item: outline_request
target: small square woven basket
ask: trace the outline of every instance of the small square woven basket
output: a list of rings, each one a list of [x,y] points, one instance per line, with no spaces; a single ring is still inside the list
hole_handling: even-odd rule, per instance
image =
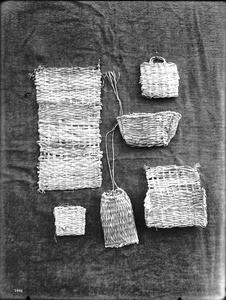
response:
[[[100,211],[102,226],[104,234],[105,243],[105,247],[114,247],[116,248],[131,244],[139,243],[137,232],[134,219],[133,211],[130,199],[124,190],[118,188],[118,189],[103,193],[101,199],[101,206]]]
[[[85,218],[86,210],[85,208],[80,206],[75,206],[65,205],[63,206],[59,206],[54,208],[53,215],[54,213],[55,221],[56,235],[59,236],[82,235],[86,234],[85,233],[85,225],[86,221]]]
[[[147,227],[165,228],[195,226],[206,227],[207,223],[206,196],[205,190],[202,186],[198,169],[199,165],[198,164],[193,168],[186,166],[179,166],[173,165],[153,167],[145,166],[146,176],[148,184],[148,190],[144,202],[145,220]]]
[[[148,98],[163,98],[178,97],[179,81],[179,77],[178,70],[176,64],[171,62],[167,63],[165,59],[161,57],[152,57],[149,62],[143,62],[140,66],[140,80],[142,95]],[[154,62],[155,58],[161,61]]]

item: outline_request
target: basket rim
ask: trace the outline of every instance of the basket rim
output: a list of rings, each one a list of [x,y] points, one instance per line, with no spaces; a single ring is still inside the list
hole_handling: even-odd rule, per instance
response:
[[[63,204],[65,205],[62,205],[54,207],[53,212],[55,214],[59,212],[60,211],[64,210],[77,211],[81,212],[86,213],[86,208],[82,206],[78,205],[69,205]]]
[[[178,170],[182,168],[185,168],[191,171],[198,171],[198,169],[200,166],[200,164],[195,164],[194,167],[192,167],[189,165],[169,165],[157,166],[155,167],[149,166],[145,164],[143,167],[145,171],[149,171],[149,170],[151,171],[156,170],[156,171],[164,169],[170,169],[174,168],[174,169]]]
[[[108,198],[115,199],[115,197],[120,196],[126,193],[125,192],[123,189],[119,188],[118,188],[114,190],[110,190],[103,193],[102,196],[104,196]]]
[[[69,71],[100,71],[100,66],[98,63],[97,65],[87,66],[63,66],[59,67],[53,66],[40,65],[34,70],[36,74],[37,73],[41,71],[56,71],[60,72]]]
[[[144,62],[140,64],[140,68],[141,67],[146,65],[147,66],[159,65],[157,66],[161,65],[165,66],[165,65],[169,66],[170,65],[178,67],[177,66],[176,64],[172,62],[166,62],[168,61],[164,62],[154,62],[156,63],[150,62]]]
[[[180,120],[182,116],[179,112],[171,111],[159,111],[161,112],[151,113],[152,112],[148,113],[138,113],[124,114],[120,116],[117,117],[117,121],[119,119],[125,118],[129,118],[146,117],[151,117],[161,115],[168,115],[166,114],[170,113],[175,116],[179,116],[178,117]]]

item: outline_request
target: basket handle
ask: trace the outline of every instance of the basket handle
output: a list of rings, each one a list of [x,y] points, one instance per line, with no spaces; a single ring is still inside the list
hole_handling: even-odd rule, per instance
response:
[[[166,63],[166,61],[163,57],[159,56],[153,56],[152,58],[151,56],[149,63],[154,63],[154,60],[157,59],[161,61],[163,62],[161,63]]]

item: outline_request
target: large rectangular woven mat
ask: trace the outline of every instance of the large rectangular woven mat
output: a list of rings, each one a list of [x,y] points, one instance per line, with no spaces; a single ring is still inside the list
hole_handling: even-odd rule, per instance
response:
[[[89,67],[85,68],[73,67],[69,68],[39,67],[35,72],[35,77],[36,93],[38,105],[38,116],[39,120],[38,124],[40,153],[38,167],[38,173],[39,179],[38,183],[40,191],[51,190],[70,190],[84,188],[93,188],[100,187],[102,183],[101,159],[102,155],[100,148],[101,137],[99,129],[101,105],[101,75],[100,68]]]

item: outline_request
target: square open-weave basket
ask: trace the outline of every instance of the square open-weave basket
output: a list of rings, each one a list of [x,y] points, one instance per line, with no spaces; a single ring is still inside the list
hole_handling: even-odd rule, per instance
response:
[[[105,247],[114,247],[116,248],[131,244],[139,243],[137,232],[134,219],[133,211],[130,199],[124,190],[118,188],[118,189],[103,193],[101,199],[101,204],[100,213],[105,242]]]
[[[202,186],[198,169],[199,165],[198,164],[193,168],[186,166],[180,166],[172,165],[152,167],[145,166],[148,189],[144,202],[145,220],[147,227],[165,228],[176,227],[197,226],[206,227],[207,223],[206,198],[206,194],[205,190]]]
[[[140,70],[141,74],[140,76],[140,80],[142,95],[148,98],[161,98],[178,97],[179,81],[179,76],[177,66],[176,64],[171,62],[167,63],[165,59],[161,57],[152,57],[149,62],[143,62],[140,66]],[[154,62],[156,58],[161,61]]]
[[[83,188],[93,188],[100,187],[102,183],[101,161],[102,155],[100,148],[101,137],[99,127],[100,122],[101,100],[101,75],[100,68],[90,67],[85,68],[75,67],[66,68],[40,67],[35,72],[35,80],[38,108],[38,124],[40,153],[38,167],[38,175],[39,179],[38,183],[40,191],[51,190],[71,190]]]
[[[84,235],[85,233],[85,225],[86,221],[85,218],[86,210],[84,207],[78,206],[73,206],[68,205],[64,206],[59,206],[54,208],[55,223],[56,235],[59,236],[80,235]]]
[[[142,147],[167,146],[175,134],[178,126],[178,124],[181,118],[181,114],[176,112],[170,111],[162,111],[164,112],[152,113],[137,113],[118,116],[117,119],[122,136],[127,144],[131,146]]]

